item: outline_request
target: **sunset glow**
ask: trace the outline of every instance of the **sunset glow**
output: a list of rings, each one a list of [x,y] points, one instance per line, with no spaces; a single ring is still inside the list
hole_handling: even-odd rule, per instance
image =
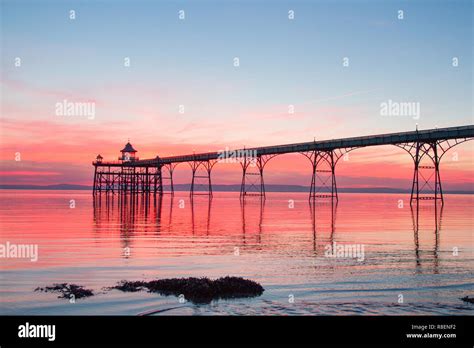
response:
[[[0,158],[2,167],[0,178],[1,184],[70,184],[91,185],[93,168],[89,165],[99,152],[106,160],[114,160],[129,138],[141,158],[213,151],[222,149],[281,144],[412,130],[459,125],[472,123],[472,58],[469,16],[461,6],[451,8],[458,16],[454,26],[451,17],[443,18],[443,6],[434,7],[428,22],[418,4],[406,4],[410,15],[403,27],[385,14],[385,7],[374,3],[368,8],[361,6],[355,11],[336,3],[325,16],[308,3],[298,3],[298,22],[279,24],[278,13],[287,11],[283,3],[260,11],[264,3],[231,4],[209,8],[188,3],[188,17],[184,23],[165,15],[178,9],[173,3],[149,4],[150,10],[138,7],[132,10],[123,3],[112,8],[101,2],[75,6],[78,17],[72,24],[56,13],[69,11],[68,5],[51,0],[51,7],[29,2],[4,1],[2,5],[4,37],[2,43],[2,92]],[[360,149],[351,153],[350,162],[337,165],[339,181],[343,187],[378,187],[409,188],[413,163],[404,151],[395,147]],[[465,143],[455,148],[443,158],[443,183],[447,190],[472,190],[474,181],[469,172],[473,164],[473,144]],[[310,166],[302,156],[284,155],[271,160],[265,172],[268,183],[308,185]],[[389,99],[420,102],[421,117],[381,116],[380,105]],[[95,113],[93,117],[58,115],[56,104],[69,103],[92,103]],[[216,184],[239,184],[239,166],[219,165],[212,175]],[[430,60],[418,53],[430,42],[427,38],[436,39],[444,54]],[[176,183],[189,183],[189,170],[182,164],[176,171]],[[318,34],[315,44],[309,45],[301,38],[322,32],[331,32],[330,39]],[[360,19],[351,25],[350,33],[340,24],[352,17]],[[236,18],[245,13],[246,25],[235,27]],[[270,24],[262,27],[258,19],[263,10]],[[456,52],[460,64],[455,69],[451,64],[452,52]],[[103,20],[109,24],[102,31],[92,33],[90,28],[100,27]],[[344,68],[341,63],[346,55],[350,57],[350,65]],[[21,16],[27,3],[31,17]],[[237,68],[232,64],[236,55],[241,63]],[[158,20],[159,28],[149,26]],[[210,30],[217,25],[221,27],[220,31]],[[420,64],[425,70],[414,70]]]

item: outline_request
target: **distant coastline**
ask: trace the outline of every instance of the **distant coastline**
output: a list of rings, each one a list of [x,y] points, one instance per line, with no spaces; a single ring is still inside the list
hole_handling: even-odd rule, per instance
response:
[[[71,184],[39,185],[10,185],[5,184],[0,185],[0,189],[25,190],[92,190],[92,186]],[[343,193],[410,193],[411,189],[391,188],[385,187],[363,188],[338,188],[338,192]],[[295,185],[275,185],[267,184],[265,188],[267,192],[309,192],[309,186]],[[220,192],[240,192],[240,185],[213,185],[213,191]],[[189,191],[190,188],[190,184],[174,184],[174,191]],[[445,190],[444,193],[449,194],[474,194],[474,191],[460,190]],[[164,189],[166,190],[169,188],[164,185]]]

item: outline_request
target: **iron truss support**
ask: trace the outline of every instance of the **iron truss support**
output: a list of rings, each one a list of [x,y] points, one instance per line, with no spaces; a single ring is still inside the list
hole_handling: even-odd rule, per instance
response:
[[[309,159],[312,165],[312,175],[309,198],[310,201],[319,198],[329,198],[332,200],[338,201],[338,196],[335,171],[336,165],[340,158],[344,156],[355,148],[343,148],[324,151],[318,151],[318,150],[306,152],[302,152],[303,155]]]
[[[160,166],[149,168],[153,170],[152,174],[150,178],[151,180],[148,184],[149,191],[153,190],[154,195],[159,194],[157,195],[162,196],[164,192],[163,185],[162,166],[158,165]]]
[[[114,168],[114,169],[109,166],[95,166],[94,180],[93,187],[93,194],[110,193],[115,193],[118,189],[116,182],[121,174],[121,168]]]
[[[258,196],[264,199],[266,195],[265,194],[265,189],[263,173],[264,168],[268,161],[278,154],[273,154],[271,155],[257,155],[256,157],[244,156],[243,160],[240,163],[242,167],[243,172],[240,193],[241,200],[247,196]]]
[[[142,193],[140,194],[158,193],[161,195],[163,191],[161,172],[161,166],[153,167],[149,166],[139,167],[121,166],[123,167],[96,166],[95,169],[93,189],[93,194],[100,194],[104,193],[109,194],[129,194]]]
[[[440,163],[441,159],[448,150],[457,145],[474,138],[460,138],[456,139],[439,140],[430,142],[419,141],[410,143],[402,143],[394,145],[401,148],[410,154],[414,162],[414,170],[410,200],[410,206],[414,202],[418,204],[420,201],[429,200],[433,200],[436,204],[439,200],[443,206],[444,202],[440,173]]]
[[[192,170],[192,179],[190,191],[190,195],[191,199],[194,195],[207,195],[212,198],[212,190],[211,173],[212,169],[217,162],[217,160],[206,160],[204,161],[196,161],[188,162]]]
[[[97,182],[97,176],[98,178],[97,171],[97,167],[95,164],[94,168],[94,172],[93,187],[93,194],[94,196],[97,192],[97,187],[98,189]]]
[[[164,164],[162,167],[162,178],[161,176],[162,182],[162,193],[165,194],[169,194],[173,196],[174,194],[174,187],[173,174],[175,167],[180,163],[170,163],[168,164]],[[169,186],[169,191],[165,191],[164,186],[164,184],[165,180],[168,180]],[[165,170],[167,176],[164,176],[163,169]]]

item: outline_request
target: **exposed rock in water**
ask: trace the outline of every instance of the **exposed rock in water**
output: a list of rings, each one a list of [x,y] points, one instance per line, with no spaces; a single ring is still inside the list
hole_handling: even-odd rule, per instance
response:
[[[35,289],[35,291],[48,292],[53,292],[60,293],[60,297],[59,295],[58,298],[65,298],[70,299],[72,294],[77,299],[85,297],[89,297],[94,295],[92,290],[86,289],[82,286],[74,284],[63,283],[59,284],[53,284],[53,286],[48,286],[43,288],[39,287]]]
[[[135,292],[143,290],[146,288],[146,283],[143,281],[128,281],[122,280],[122,281],[117,284],[117,285],[112,287],[106,288],[107,290],[114,289],[120,290],[126,292]]]
[[[214,280],[207,278],[178,278],[154,280],[149,282],[141,281],[122,281],[112,288],[128,292],[133,292],[146,289],[150,292],[156,292],[165,295],[173,295],[178,296],[183,295],[188,300],[195,303],[208,303],[216,299],[223,299],[260,296],[264,290],[262,286],[256,282],[238,277],[225,277]]]
[[[467,296],[464,297],[460,299],[462,300],[469,303],[474,303],[474,298],[471,298]]]

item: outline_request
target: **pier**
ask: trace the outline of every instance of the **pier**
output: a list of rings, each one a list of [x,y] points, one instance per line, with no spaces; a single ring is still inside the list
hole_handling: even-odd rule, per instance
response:
[[[291,153],[300,153],[311,162],[311,183],[309,195],[310,200],[330,198],[337,201],[336,166],[339,160],[349,152],[360,148],[387,145],[396,146],[406,151],[412,159],[414,166],[410,204],[424,200],[432,200],[444,203],[440,172],[440,162],[445,153],[453,147],[474,138],[474,125],[411,131],[290,144],[258,147],[174,156],[140,159],[136,156],[137,150],[128,142],[121,151],[121,155],[117,161],[105,161],[100,154],[92,163],[95,169],[94,173],[93,194],[140,194],[151,193],[155,195],[174,194],[173,173],[178,164],[187,162],[192,172],[192,178],[190,190],[190,196],[202,194],[212,196],[212,185],[211,176],[213,167],[219,163],[240,163],[242,171],[240,197],[255,196],[265,198],[264,170],[267,163],[276,156]],[[198,184],[206,190],[197,189]]]

